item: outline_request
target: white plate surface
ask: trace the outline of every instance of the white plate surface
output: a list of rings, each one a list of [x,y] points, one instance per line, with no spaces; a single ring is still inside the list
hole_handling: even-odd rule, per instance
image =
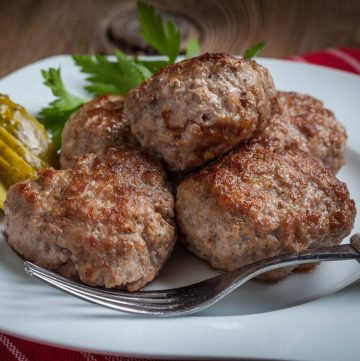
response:
[[[357,343],[360,320],[360,283],[355,281],[360,277],[360,265],[354,261],[324,263],[314,272],[307,274],[294,274],[279,284],[273,285],[250,282],[214,306],[196,315],[170,319],[155,319],[118,313],[92,305],[62,293],[26,276],[23,271],[22,262],[11,250],[0,235],[0,330],[12,334],[46,343],[96,352],[135,356],[187,358],[237,358],[299,360],[360,360],[360,350]],[[269,68],[278,89],[307,93],[323,100],[326,106],[333,110],[348,130],[347,164],[339,174],[339,178],[345,181],[355,202],[360,205],[360,126],[359,115],[360,77],[343,72],[306,64],[259,58],[259,62]],[[69,56],[55,56],[27,66],[0,80],[0,92],[9,94],[13,100],[23,105],[34,114],[52,98],[48,89],[42,85],[40,69],[60,66],[66,83],[73,92],[82,93],[83,77],[74,66]],[[148,289],[180,286],[207,278],[215,273],[206,264],[179,247],[157,280]],[[357,216],[355,229],[360,230],[360,220]]]

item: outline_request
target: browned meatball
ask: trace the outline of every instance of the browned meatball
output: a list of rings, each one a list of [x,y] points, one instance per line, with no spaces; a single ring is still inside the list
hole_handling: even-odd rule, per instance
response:
[[[270,141],[271,145],[276,147],[288,145],[294,145],[306,152],[319,159],[328,167],[336,173],[345,162],[344,151],[347,137],[345,129],[337,120],[334,113],[324,107],[322,102],[310,96],[300,94],[293,92],[279,92],[278,97],[279,109],[270,120],[269,124],[260,136],[259,139]]]
[[[117,95],[107,95],[98,97],[86,104],[73,116],[66,122],[62,135],[62,141],[60,162],[63,169],[71,168],[80,156],[90,153],[99,154],[105,149],[111,146],[115,146],[130,145],[134,146],[136,142],[130,134],[130,130],[128,122],[123,116],[124,97]]]
[[[352,229],[356,212],[354,201],[350,199],[346,185],[338,180],[328,168],[324,167],[320,161],[312,158],[302,151],[294,147],[279,149],[273,149],[257,143],[253,143],[238,148],[222,159],[204,168],[197,173],[189,176],[178,186],[176,206],[176,211],[179,228],[185,237],[186,246],[198,256],[210,263],[213,267],[224,270],[232,270],[255,261],[275,255],[298,252],[311,247],[328,246],[338,244]],[[268,280],[277,280],[287,275],[292,269],[283,269],[264,274],[262,278]]]
[[[201,165],[205,162],[227,151],[245,139],[252,137],[256,132],[264,129],[276,101],[276,91],[270,74],[265,68],[253,61],[241,59],[225,54],[206,54],[166,67],[140,86],[130,91],[125,100],[124,115],[129,120],[132,133],[145,149],[158,155],[165,160],[167,167],[173,171],[185,171]]]
[[[15,250],[26,258],[45,268],[53,270],[71,278],[78,278],[83,282],[93,286],[118,287],[133,291],[142,287],[155,278],[172,250],[175,242],[174,205],[173,197],[166,182],[165,173],[160,165],[148,159],[138,151],[129,149],[123,150],[110,148],[101,156],[90,154],[85,156],[71,169],[58,171],[51,168],[41,171],[37,180],[16,184],[9,189],[4,206],[5,216],[5,232],[9,243]]]

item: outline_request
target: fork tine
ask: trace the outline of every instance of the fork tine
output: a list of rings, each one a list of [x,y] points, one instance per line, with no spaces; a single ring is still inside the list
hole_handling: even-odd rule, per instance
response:
[[[61,282],[65,284],[71,285],[77,289],[81,290],[102,296],[106,295],[122,299],[133,300],[138,300],[150,302],[159,303],[163,302],[166,303],[173,302],[179,299],[179,295],[178,288],[155,291],[125,292],[120,290],[116,291],[110,291],[110,290],[91,287],[73,281],[69,279],[47,270],[32,263],[27,260],[24,264],[26,273],[31,276],[36,274],[43,275],[42,280],[44,280],[44,277],[48,278],[57,282]],[[196,295],[188,294],[187,297],[191,298]],[[183,290],[186,288],[182,287],[179,289]]]
[[[170,315],[179,308],[181,307],[181,303],[153,303],[139,302],[143,300],[124,300],[120,298],[113,298],[102,295],[93,294],[93,292],[81,290],[76,287],[61,280],[50,279],[45,275],[43,275],[35,271],[33,276],[56,288],[60,289],[65,292],[75,296],[79,298],[102,306],[120,311],[153,315]]]
[[[164,317],[186,315],[196,312],[208,307],[217,302],[245,282],[261,273],[278,268],[306,263],[324,261],[347,260],[354,259],[359,260],[360,256],[355,242],[354,247],[348,244],[307,250],[296,254],[274,256],[242,267],[233,271],[225,273],[191,285],[174,289],[158,291],[146,291],[134,293],[108,291],[82,285],[39,267],[29,262],[25,262],[25,269],[27,273],[41,280],[46,283],[84,300],[109,308],[122,311]]]
[[[124,292],[120,293],[114,292],[108,292],[101,290],[99,290],[70,281],[65,278],[52,273],[53,272],[45,272],[39,267],[31,268],[30,262],[25,265],[27,273],[49,284],[68,291],[73,294],[76,292],[83,295],[107,302],[114,303],[116,302],[120,304],[130,306],[140,304],[147,307],[160,308],[164,306],[168,307],[172,307],[179,304],[179,297],[173,297],[163,298],[155,297],[151,297],[146,294],[138,293],[136,297],[129,297],[129,294]],[[151,293],[157,296],[156,291]]]

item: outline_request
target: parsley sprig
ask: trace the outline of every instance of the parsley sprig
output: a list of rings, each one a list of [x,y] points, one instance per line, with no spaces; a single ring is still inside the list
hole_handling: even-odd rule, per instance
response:
[[[167,56],[170,63],[174,62],[180,51],[180,46],[181,34],[175,27],[174,23],[170,21],[165,22],[163,19],[150,4],[140,1],[137,4],[137,9],[139,20],[141,27],[141,33],[144,39],[155,49],[161,54]]]
[[[81,72],[87,74],[86,80],[88,83],[84,88],[90,93],[95,95],[112,94],[118,94],[125,95],[131,89],[141,83],[163,67],[168,65],[174,63],[180,52],[180,45],[181,35],[172,21],[166,21],[155,11],[154,7],[146,3],[139,1],[137,4],[137,11],[139,20],[141,27],[141,33],[145,40],[156,50],[167,58],[166,60],[140,60],[137,58],[129,57],[118,50],[115,53],[115,60],[109,59],[108,57],[100,55],[74,55],[73,59],[76,65],[79,66]],[[196,39],[190,39],[187,48],[187,57],[197,56],[201,49]]]
[[[42,122],[51,136],[56,147],[59,148],[61,144],[61,134],[65,123],[73,113],[79,109],[88,99],[84,99],[69,92],[66,88],[61,78],[61,69],[50,68],[47,70],[42,70],[41,73],[43,77],[45,86],[49,87],[56,99],[50,103],[47,107],[43,108],[38,115],[38,119]]]
[[[117,50],[115,53],[115,60],[112,60],[102,55],[96,55],[92,56],[86,55],[74,55],[73,59],[76,65],[79,66],[81,72],[89,75],[85,78],[89,84],[84,87],[88,92],[96,95],[111,94],[119,94],[124,95],[131,89],[141,84],[144,80],[152,75],[152,72],[142,65],[130,58],[124,55],[121,51]]]
[[[191,58],[196,56],[199,55],[201,48],[200,50],[200,45],[198,41],[195,39],[189,39],[187,46],[185,57],[187,58]]]
[[[154,7],[147,3],[138,0],[137,11],[143,37],[159,54],[164,56],[165,60],[142,60],[135,57],[129,57],[117,49],[114,57],[110,58],[102,55],[74,55],[73,60],[82,73],[86,74],[86,84],[84,89],[93,96],[108,94],[118,94],[125,95],[130,90],[140,84],[163,67],[175,62],[180,52],[181,35],[171,20],[166,21],[155,11]],[[45,85],[49,87],[56,99],[40,111],[38,117],[51,135],[58,149],[61,145],[61,134],[66,121],[75,112],[89,99],[84,99],[69,92],[62,81],[60,69],[51,68],[41,71]],[[190,58],[196,56],[200,53],[200,45],[196,39],[190,39],[187,45],[185,57]],[[243,54],[244,58],[252,58],[264,47],[264,43],[258,43]]]
[[[243,54],[243,58],[247,59],[251,59],[257,55],[265,46],[265,43],[263,42],[259,42],[253,46],[245,51]]]
[[[140,0],[137,4],[138,17],[141,27],[141,33],[146,41],[161,55],[165,56],[167,60],[141,60],[127,56],[118,49],[115,53],[115,57],[111,58],[101,55],[73,55],[73,61],[79,67],[81,72],[87,74],[85,90],[93,96],[108,94],[127,94],[130,89],[137,86],[163,67],[175,62],[180,50],[181,35],[172,21],[166,21],[155,11],[154,7]],[[49,68],[51,69],[41,71],[45,85],[49,87],[56,99],[38,113],[38,117],[52,137],[57,148],[61,147],[61,134],[66,121],[75,112],[89,99],[84,99],[70,93],[66,88],[61,78],[60,69]],[[197,40],[193,39],[188,42],[187,57],[195,56],[201,51]]]

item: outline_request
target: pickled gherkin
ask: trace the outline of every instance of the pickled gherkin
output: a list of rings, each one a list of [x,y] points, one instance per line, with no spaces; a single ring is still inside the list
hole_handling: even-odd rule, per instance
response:
[[[0,141],[0,169],[1,179],[3,179],[5,183],[5,186],[9,187],[13,184],[29,179],[35,178],[37,173],[35,169],[33,168],[13,151],[13,150]]]
[[[45,162],[45,164],[56,165],[56,158],[57,160],[55,149],[43,125],[27,112],[25,108],[15,103],[6,95],[0,93],[0,125],[23,144],[23,146]]]
[[[32,179],[36,178],[38,170],[51,166],[56,166],[57,162],[57,157],[54,146],[48,136],[44,127],[21,106],[11,101],[8,96],[0,94],[0,210],[6,197],[6,191],[11,185],[28,179]]]
[[[7,147],[11,148],[14,151],[25,161],[31,166],[37,170],[42,168],[47,167],[47,163],[43,160],[38,157],[33,153],[18,140],[10,133],[1,126],[0,127],[0,142],[5,143]]]
[[[5,200],[6,194],[6,188],[4,184],[2,182],[0,178],[0,210],[3,206],[3,204]]]

